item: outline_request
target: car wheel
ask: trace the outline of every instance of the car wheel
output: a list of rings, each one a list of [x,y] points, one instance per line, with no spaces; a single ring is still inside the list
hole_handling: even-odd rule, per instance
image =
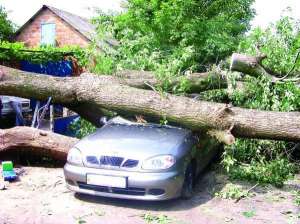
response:
[[[185,177],[182,189],[181,196],[182,199],[190,199],[193,195],[193,193],[194,177],[192,165],[189,165],[186,170],[185,175]]]

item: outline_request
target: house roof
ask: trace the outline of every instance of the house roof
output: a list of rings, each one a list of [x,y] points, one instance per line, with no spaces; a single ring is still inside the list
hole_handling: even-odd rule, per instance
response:
[[[57,16],[74,28],[77,32],[81,33],[84,37],[91,41],[93,37],[96,33],[96,27],[92,24],[90,23],[88,19],[79,16],[51,6],[45,5],[43,5],[27,22],[16,31],[15,36],[16,36],[21,33],[23,29],[35,19],[43,10],[48,9],[52,12]],[[117,40],[111,38],[107,38],[103,41],[107,44],[112,47],[118,46],[119,44]],[[102,48],[103,44],[104,43],[99,43],[99,47]]]
[[[48,9],[67,23],[89,40],[92,40],[92,36],[96,33],[96,29],[94,25],[91,24],[88,20],[88,19],[80,17],[80,16],[73,14],[51,6],[43,5],[24,25],[19,28],[15,34],[15,36],[16,36],[23,31],[22,30],[38,16],[43,10]]]

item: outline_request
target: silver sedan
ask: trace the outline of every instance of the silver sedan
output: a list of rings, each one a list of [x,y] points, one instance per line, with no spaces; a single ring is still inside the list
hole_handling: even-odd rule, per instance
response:
[[[68,188],[76,192],[93,195],[120,198],[144,200],[165,200],[179,197],[188,198],[192,197],[193,186],[198,175],[209,162],[217,153],[219,144],[211,138],[194,136],[191,131],[185,129],[164,125],[132,123],[121,119],[112,119],[101,128],[94,133],[80,141],[70,150],[64,170],[65,177]]]

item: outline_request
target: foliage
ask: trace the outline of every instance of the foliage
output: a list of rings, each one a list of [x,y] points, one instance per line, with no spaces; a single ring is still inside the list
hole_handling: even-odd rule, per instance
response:
[[[20,61],[25,60],[33,63],[42,64],[49,61],[59,61],[69,57],[65,55],[73,56],[77,61],[80,66],[85,66],[88,62],[88,56],[89,52],[77,46],[54,47],[50,46],[45,46],[30,48],[25,47],[23,43],[18,42],[12,43],[4,41],[0,43],[0,48],[3,48],[0,53],[0,61]]]
[[[245,179],[263,183],[271,183],[277,186],[281,186],[295,171],[295,167],[288,159],[290,156],[289,148],[293,148],[289,144],[277,141],[252,140],[238,139],[235,145],[226,147],[223,159],[223,163],[232,178]],[[256,29],[250,33],[249,37],[244,40],[240,46],[240,50],[244,53],[258,54],[255,51],[255,46],[259,45],[261,52],[269,56],[264,64],[276,72],[281,74],[285,74],[290,71],[295,61],[295,54],[299,40],[299,25],[291,17],[283,17],[274,25],[272,25],[264,31]],[[300,111],[300,89],[293,82],[283,82],[273,83],[264,76],[259,78],[248,78],[246,88],[246,92],[235,91],[230,97],[232,104],[248,108],[277,111]],[[296,61],[294,72],[299,71],[299,62]]]
[[[293,192],[294,200],[295,205],[299,206],[300,208],[300,190],[296,190],[298,191]]]
[[[216,194],[214,195],[223,199],[238,199],[246,197],[250,197],[253,196],[253,193],[252,193],[247,190],[245,190],[240,186],[233,184],[229,183],[223,190],[222,188],[222,191],[214,193]]]
[[[254,182],[265,183],[271,183],[277,186],[282,186],[283,182],[293,175],[296,171],[295,167],[289,159],[291,153],[289,149],[293,148],[294,144],[277,141],[238,139],[233,146],[226,146],[226,150],[223,155],[222,163],[231,177],[237,179],[250,180]],[[243,91],[235,90],[231,95],[223,91],[210,92],[202,95],[203,99],[220,102],[229,101],[235,106],[256,109],[276,111],[300,111],[300,88],[294,83],[289,81],[273,83],[268,78],[264,77],[252,78],[254,77],[245,77],[247,82]],[[299,61],[295,61],[295,50],[292,50],[299,41],[299,28],[297,23],[289,17],[282,17],[276,25],[272,25],[264,31],[257,29],[253,30],[241,43],[239,48],[242,53],[257,55],[256,46],[261,46],[260,50],[269,56],[264,65],[273,68],[277,73],[284,74],[290,71],[293,66],[294,61],[295,64],[294,72],[299,72]],[[233,78],[232,82],[233,86],[235,81]],[[290,42],[290,45],[285,45]]]
[[[193,0],[173,0],[163,1],[153,0],[149,1],[135,0],[129,0],[127,3],[127,11],[118,15],[108,15],[101,12],[93,21],[97,27],[98,34],[96,39],[96,43],[103,43],[112,38],[119,40],[119,45],[117,49],[112,49],[103,44],[104,51],[95,55],[96,65],[94,71],[97,73],[112,73],[118,70],[131,69],[149,70],[154,71],[162,82],[162,89],[170,91],[169,83],[171,79],[178,75],[189,71],[200,70],[205,70],[209,63],[218,61],[228,55],[237,48],[239,42],[249,27],[249,22],[255,13],[250,7],[254,0],[223,0],[219,1]],[[184,90],[179,87],[170,90],[175,91],[183,92]]]
[[[249,218],[251,218],[255,216],[256,214],[257,213],[253,210],[248,210],[250,211],[245,211],[242,213],[244,217]]]
[[[247,92],[234,91],[230,97],[231,101],[234,105],[241,106],[248,108],[277,111],[300,111],[300,90],[295,83],[291,82],[280,82],[274,83],[269,80],[265,77],[256,78],[249,78],[246,86]]]
[[[154,215],[147,213],[149,214],[143,214],[142,217],[146,222],[146,223],[153,224],[166,224],[171,223],[172,220],[169,217],[165,215]]]
[[[87,121],[82,118],[79,118],[71,123],[70,128],[71,130],[75,131],[77,139],[78,138],[82,138],[94,132],[95,132],[96,128],[94,125]]]
[[[300,51],[300,22],[296,20],[289,16],[283,16],[279,21],[274,24],[272,24],[266,29],[257,28],[252,31],[249,36],[240,43],[239,50],[241,52],[256,56],[261,53],[267,55],[267,58],[263,61],[263,65],[269,68],[273,71],[281,76],[290,72],[295,75],[300,72],[300,60],[299,56],[297,56]],[[292,69],[295,65],[295,67],[292,71]]]
[[[291,156],[290,149],[294,147],[293,143],[289,143],[278,141],[261,140],[251,139],[237,139],[234,145],[226,146],[223,155],[222,163],[231,178],[238,179],[249,180],[254,182],[265,183],[270,183],[280,187],[288,178],[292,177],[296,170],[296,166],[288,160]],[[290,82],[278,83],[272,83],[264,77],[248,80],[247,88],[247,92],[236,91],[231,95],[229,96],[223,92],[219,91],[208,94],[204,96],[206,100],[223,101],[227,96],[233,105],[249,108],[266,110],[285,111],[299,111],[300,107],[300,90],[295,84]]]
[[[259,161],[252,160],[252,162],[243,164],[239,163],[239,165],[235,165],[235,163],[231,164],[227,164],[230,158],[227,154],[227,158],[224,158],[223,164],[225,165],[229,172],[230,177],[235,179],[239,179],[262,183],[270,183],[280,188],[288,178],[292,177],[295,171],[294,165],[284,158],[278,158],[268,161],[262,159]]]
[[[280,187],[287,179],[291,178],[296,171],[296,166],[288,160],[291,156],[290,148],[293,148],[294,144],[290,144],[285,142],[253,139],[237,139],[234,145],[226,146],[223,155],[222,163],[231,178],[238,179],[248,180],[261,183],[270,183]]]
[[[277,186],[282,186],[283,183],[295,173],[295,166],[289,162],[290,153],[288,149],[293,147],[284,142],[276,141],[260,140],[238,139],[234,145],[230,146],[226,146],[226,150],[223,155],[223,160],[222,162],[231,178],[249,180],[261,183],[271,183]],[[246,94],[238,91],[233,93],[230,98],[233,105],[256,109],[282,111],[296,111],[300,109],[300,90],[295,84],[290,82],[280,83],[273,83],[263,77],[256,79],[251,79],[248,83]]]
[[[0,7],[0,41],[7,40],[9,40],[13,34],[15,29],[14,25],[7,17],[7,13],[5,9],[1,6]]]
[[[151,42],[154,47],[162,51],[176,51],[178,46],[182,48],[193,46],[196,52],[194,60],[190,62],[199,61],[204,64],[208,62],[213,62],[230,54],[236,47],[245,31],[249,28],[249,22],[254,13],[250,6],[254,2],[251,0],[222,0],[218,1],[194,0],[169,0],[165,1],[155,0],[148,1],[136,0],[129,0],[127,3],[127,12],[115,18],[117,39],[123,39],[124,36],[129,37],[127,32],[134,32],[133,34],[137,34],[143,38],[151,38]],[[135,50],[139,51],[144,48],[136,46]],[[134,35],[131,35],[133,41],[136,39]]]
[[[113,58],[109,57],[104,56],[106,55],[100,54],[94,55],[96,63],[92,67],[88,68],[95,73],[100,74],[104,74],[108,75],[113,73],[114,68],[114,62]]]

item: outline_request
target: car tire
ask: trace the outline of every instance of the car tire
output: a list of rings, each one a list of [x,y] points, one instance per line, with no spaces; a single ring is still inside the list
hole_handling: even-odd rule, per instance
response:
[[[185,173],[185,177],[183,185],[181,194],[181,198],[187,200],[191,198],[192,198],[193,194],[194,178],[194,174],[193,169],[191,163],[187,168]]]

